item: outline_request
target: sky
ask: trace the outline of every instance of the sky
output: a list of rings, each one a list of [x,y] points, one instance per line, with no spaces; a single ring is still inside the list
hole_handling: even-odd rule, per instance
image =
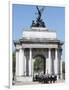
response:
[[[25,28],[29,28],[31,26],[32,22],[32,20],[36,20],[37,16],[36,12],[37,14],[37,11],[36,6],[32,5],[28,5],[18,4],[13,4],[12,9],[12,30],[13,28],[12,33],[12,38],[13,40],[17,40],[21,38],[22,37],[22,33],[24,29]],[[56,31],[58,39],[61,39],[59,40],[64,41],[65,37],[64,34],[65,36],[65,8],[63,7],[47,6],[46,5],[42,14],[42,18],[45,23],[46,27],[51,31]]]

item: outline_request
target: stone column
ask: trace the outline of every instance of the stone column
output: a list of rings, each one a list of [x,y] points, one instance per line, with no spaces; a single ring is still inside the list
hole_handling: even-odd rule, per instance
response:
[[[21,48],[20,47],[19,54],[19,76],[25,75],[24,74],[24,69],[23,62],[24,50]]]
[[[48,73],[48,65],[49,67],[48,62],[48,58],[46,58],[46,76]]]
[[[54,66],[54,72],[56,76],[57,74],[57,80],[58,78],[58,65],[59,67],[58,63],[59,65],[58,58],[58,49],[55,49],[55,55]]]
[[[32,68],[32,49],[30,47],[29,58],[29,76],[32,76],[33,71],[32,73],[33,66]]]
[[[47,66],[48,68],[47,63],[47,58],[45,59],[46,61],[46,69],[45,74],[47,74]]]
[[[52,67],[51,69],[52,63],[51,59],[52,61],[51,56],[51,49],[49,49],[49,53],[47,54],[49,54],[48,65],[48,74],[52,75],[51,74],[53,73],[51,71]]]
[[[19,50],[16,50],[16,66],[15,71],[16,71],[15,75],[18,76],[19,74]]]

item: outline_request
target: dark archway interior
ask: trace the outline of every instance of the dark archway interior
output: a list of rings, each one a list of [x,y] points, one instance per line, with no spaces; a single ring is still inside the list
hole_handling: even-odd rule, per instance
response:
[[[42,74],[45,74],[46,68],[46,61],[44,56],[42,55],[37,55],[33,58],[35,59],[34,64],[34,72],[38,73],[38,74],[42,72],[44,73]]]

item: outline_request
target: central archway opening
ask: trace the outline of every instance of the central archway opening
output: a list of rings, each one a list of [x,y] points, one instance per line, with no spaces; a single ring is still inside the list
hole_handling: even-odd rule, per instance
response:
[[[34,69],[33,67],[34,71],[33,69],[34,73],[33,71],[34,75],[39,74],[37,75],[44,74],[45,74],[46,68],[46,62],[45,57],[41,55],[38,55],[34,57]]]

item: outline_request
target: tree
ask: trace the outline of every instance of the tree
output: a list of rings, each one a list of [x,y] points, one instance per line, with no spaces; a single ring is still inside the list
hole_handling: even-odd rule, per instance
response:
[[[12,54],[12,66],[13,78],[15,74],[15,69],[16,63],[15,54],[15,50]]]
[[[65,80],[65,62],[63,60],[62,65],[62,69],[63,77]]]
[[[36,58],[35,56],[34,68],[34,72],[38,72],[37,73],[44,71],[44,58],[43,58],[39,56],[37,56]]]

